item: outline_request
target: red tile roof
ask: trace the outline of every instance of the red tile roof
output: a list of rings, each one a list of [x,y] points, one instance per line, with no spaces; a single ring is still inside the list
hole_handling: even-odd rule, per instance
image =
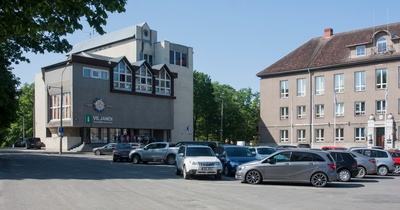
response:
[[[373,59],[377,59],[378,56],[374,55],[375,56],[369,55],[356,58],[350,58],[350,46],[353,46],[367,44],[372,44],[374,34],[380,31],[387,31],[391,33],[393,39],[399,39],[400,35],[400,22],[378,26],[341,33],[335,34],[327,38],[323,37],[329,34],[326,28],[324,32],[324,36],[314,38],[307,42],[284,57],[257,74],[258,77],[266,77],[281,73],[287,73],[294,71],[325,67],[338,65],[349,64],[362,61],[369,61]],[[379,58],[398,57],[400,56],[400,52],[394,52],[392,55],[391,53],[379,55]]]

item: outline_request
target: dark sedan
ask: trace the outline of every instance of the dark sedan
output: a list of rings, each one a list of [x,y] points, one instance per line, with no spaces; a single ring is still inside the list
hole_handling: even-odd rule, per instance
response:
[[[114,162],[119,161],[125,161],[123,160],[129,161],[129,154],[132,149],[133,151],[131,144],[127,143],[118,143],[113,151],[113,160]]]

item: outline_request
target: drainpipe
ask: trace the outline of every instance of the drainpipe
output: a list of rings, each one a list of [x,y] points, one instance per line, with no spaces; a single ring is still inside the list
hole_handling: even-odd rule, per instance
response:
[[[312,90],[313,90],[312,83],[312,72],[311,74],[310,69],[307,69],[309,74],[309,92],[310,98],[309,96],[310,103],[309,101],[310,106],[310,110],[309,125],[310,138],[310,142],[309,142],[311,147],[313,147],[314,132],[313,131],[313,105],[314,107],[313,100],[313,95],[314,97]]]

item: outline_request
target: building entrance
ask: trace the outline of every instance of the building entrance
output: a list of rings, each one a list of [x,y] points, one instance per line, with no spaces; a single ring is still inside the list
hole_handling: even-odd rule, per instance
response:
[[[385,129],[383,128],[376,128],[376,142],[375,146],[381,146],[381,147],[385,148]]]

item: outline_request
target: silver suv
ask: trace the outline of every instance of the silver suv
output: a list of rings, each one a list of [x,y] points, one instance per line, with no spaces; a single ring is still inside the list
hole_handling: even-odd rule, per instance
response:
[[[388,151],[383,150],[379,149],[365,148],[352,148],[354,149],[350,149],[350,151],[358,153],[368,157],[373,158],[376,160],[377,170],[377,174],[383,176],[387,175],[387,173],[395,171],[394,170],[394,162],[392,157]]]
[[[279,181],[302,182],[307,182],[317,187],[324,187],[329,182],[336,181],[337,179],[336,165],[331,155],[324,151],[297,149],[290,149],[277,152],[266,158],[260,161],[253,161],[238,166],[236,171],[235,178],[251,184],[257,184],[263,181]]]

